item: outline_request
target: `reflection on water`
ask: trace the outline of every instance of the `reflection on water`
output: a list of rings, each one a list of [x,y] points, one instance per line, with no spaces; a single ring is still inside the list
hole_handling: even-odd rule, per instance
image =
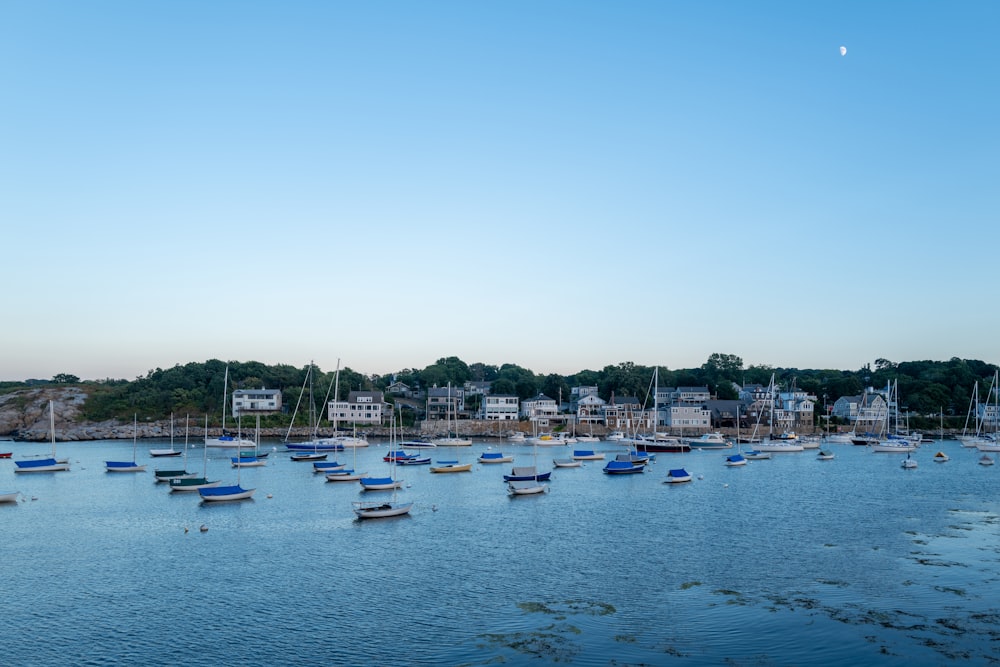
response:
[[[131,456],[131,441],[61,445],[74,464],[71,473],[14,477],[11,463],[0,462],[0,491],[19,489],[28,500],[0,508],[5,601],[12,641],[4,644],[7,664],[468,664],[818,664],[943,664],[957,659],[978,663],[1000,659],[1000,572],[997,549],[999,471],[977,465],[975,453],[944,442],[952,461],[935,465],[927,447],[917,453],[918,469],[902,470],[897,456],[839,444],[834,461],[818,461],[809,450],[727,469],[719,452],[664,455],[642,475],[617,477],[601,474],[602,461],[554,471],[549,494],[510,498],[501,477],[510,465],[475,465],[472,472],[433,476],[426,467],[400,467],[401,497],[416,503],[411,516],[367,522],[353,519],[351,501],[378,497],[351,483],[329,483],[310,466],[276,451],[266,467],[240,470],[242,485],[259,489],[252,502],[201,506],[196,494],[173,494],[146,474],[108,475],[101,461]],[[358,466],[375,474],[388,474],[384,445],[358,451]],[[211,451],[209,477],[236,482],[225,451]],[[690,485],[663,485],[668,467],[684,466],[696,477]],[[430,454],[435,458],[474,460],[487,445]],[[533,464],[531,447],[510,447],[521,466]],[[539,451],[539,468],[565,450]],[[200,449],[186,468],[202,471]],[[599,443],[597,450],[616,452],[611,443]]]

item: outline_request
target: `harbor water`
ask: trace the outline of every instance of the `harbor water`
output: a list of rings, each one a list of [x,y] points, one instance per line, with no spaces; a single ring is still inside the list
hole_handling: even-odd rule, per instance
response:
[[[952,440],[925,445],[914,453],[917,469],[901,469],[902,456],[849,445],[826,445],[836,458],[818,461],[816,450],[781,454],[734,469],[723,465],[728,450],[659,455],[643,474],[615,476],[602,473],[603,461],[586,461],[580,468],[554,468],[547,494],[511,497],[501,477],[517,464],[552,470],[552,459],[569,457],[574,446],[534,448],[495,440],[422,452],[434,459],[473,461],[487,449],[515,454],[515,464],[475,464],[469,473],[433,474],[427,466],[398,467],[399,499],[415,503],[409,516],[363,521],[354,518],[351,502],[391,497],[391,492],[364,492],[358,483],[329,483],[306,462],[292,461],[279,442],[266,442],[267,466],[235,470],[229,464],[230,450],[191,448],[185,468],[257,490],[251,501],[203,504],[196,493],[174,493],[153,478],[152,469],[184,467],[181,458],[149,458],[148,449],[165,447],[162,441],[139,441],[137,461],[148,465],[145,473],[106,473],[104,460],[132,460],[132,441],[58,443],[58,455],[70,457],[71,472],[15,475],[13,461],[0,460],[0,492],[20,491],[20,502],[0,505],[0,552],[7,634],[0,663],[11,665],[641,665],[906,665],[983,664],[1000,660],[1000,466],[979,466],[979,453]],[[376,476],[390,475],[386,442],[328,456]],[[15,459],[48,453],[48,444],[5,443]],[[688,484],[664,484],[669,469],[683,467],[694,476]],[[606,453],[608,459],[626,450],[616,443],[577,445]],[[939,449],[951,457],[945,464],[931,459]]]

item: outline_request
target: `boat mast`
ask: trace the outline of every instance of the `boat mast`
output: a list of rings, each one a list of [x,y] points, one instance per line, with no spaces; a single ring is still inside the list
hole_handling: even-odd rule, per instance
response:
[[[226,408],[227,395],[228,385],[228,363],[226,366],[224,378],[224,392],[222,408],[222,436],[225,436]]]
[[[50,399],[49,403],[50,421],[50,432],[51,450],[52,458],[55,459],[56,450],[55,447],[54,414],[54,405],[52,400]]]

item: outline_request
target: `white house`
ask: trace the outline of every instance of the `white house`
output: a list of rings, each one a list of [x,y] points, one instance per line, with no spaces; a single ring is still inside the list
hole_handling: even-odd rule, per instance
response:
[[[233,392],[231,410],[233,416],[238,417],[243,414],[260,414],[280,411],[282,406],[282,394],[280,390],[269,390],[262,388],[260,389],[238,389]]]
[[[544,394],[540,394],[535,397],[530,399],[525,399],[521,405],[520,416],[534,420],[545,420],[558,415],[558,407],[555,400],[544,395]]]
[[[347,401],[330,401],[328,405],[328,413],[330,421],[339,424],[357,424],[362,425],[381,424],[383,417],[387,412],[381,392],[365,391],[350,391]]]
[[[517,396],[505,395],[485,395],[481,404],[479,418],[489,421],[514,421],[518,420],[519,410],[519,400]]]

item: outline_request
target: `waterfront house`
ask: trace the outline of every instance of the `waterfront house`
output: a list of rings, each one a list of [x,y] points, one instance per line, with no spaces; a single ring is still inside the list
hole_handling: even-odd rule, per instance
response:
[[[351,391],[346,401],[331,401],[328,405],[328,413],[330,421],[340,424],[375,425],[381,424],[384,415],[388,414],[387,405],[384,401],[382,393],[375,391]]]
[[[533,398],[524,400],[521,405],[520,416],[526,418],[533,420],[545,420],[558,416],[558,407],[555,400],[541,393]]]
[[[519,400],[517,396],[509,395],[487,395],[483,397],[478,418],[489,421],[517,421],[519,416]]]
[[[580,397],[574,400],[574,411],[577,416],[578,423],[583,424],[601,424],[604,420],[604,408],[607,402],[602,399],[595,393]]]
[[[426,419],[431,420],[457,419],[464,410],[464,389],[441,387],[432,387],[427,390],[426,403]]]
[[[280,390],[260,388],[262,389],[238,389],[233,392],[232,396],[231,413],[235,418],[245,414],[267,414],[280,411],[282,407],[282,394]]]

